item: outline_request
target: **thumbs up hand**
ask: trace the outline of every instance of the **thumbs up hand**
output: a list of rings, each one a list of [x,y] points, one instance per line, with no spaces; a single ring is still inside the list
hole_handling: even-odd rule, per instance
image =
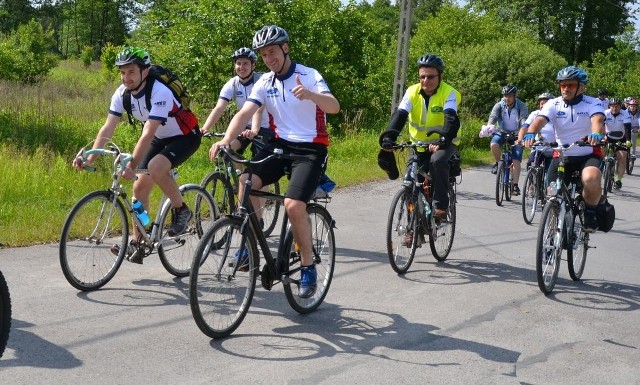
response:
[[[304,100],[309,98],[309,91],[303,86],[299,76],[297,73],[295,77],[296,85],[292,90],[293,95],[300,100]]]

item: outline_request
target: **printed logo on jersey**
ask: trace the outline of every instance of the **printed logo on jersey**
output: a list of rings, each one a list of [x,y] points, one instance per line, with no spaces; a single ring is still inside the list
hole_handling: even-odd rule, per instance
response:
[[[557,117],[566,117],[566,113],[563,111],[558,111],[556,114]]]
[[[156,106],[164,106],[166,105],[166,101],[162,100],[164,101],[158,101],[153,104]]]
[[[431,110],[431,112],[436,113],[442,113],[443,111],[443,107],[441,106],[433,106]]]
[[[578,114],[576,115],[581,116],[589,116],[589,113],[586,111],[581,111],[576,113]]]
[[[271,87],[266,90],[266,93],[267,97],[273,98],[274,97],[278,97],[279,93],[279,91],[277,87]]]

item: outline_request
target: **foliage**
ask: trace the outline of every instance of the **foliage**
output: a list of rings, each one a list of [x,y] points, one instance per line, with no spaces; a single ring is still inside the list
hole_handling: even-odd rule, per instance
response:
[[[90,46],[85,46],[82,51],[80,57],[84,67],[87,68],[90,66],[93,60],[93,48]]]
[[[105,79],[109,80],[113,80],[118,78],[118,71],[115,65],[115,60],[117,55],[125,46],[116,46],[109,43],[103,47],[100,57],[101,66],[103,75]]]
[[[57,56],[52,53],[53,49],[52,31],[44,31],[40,23],[32,20],[27,23],[20,25],[16,31],[3,38],[0,42],[0,79],[17,80],[27,84],[34,84],[40,81],[52,68],[56,66],[59,60]]]

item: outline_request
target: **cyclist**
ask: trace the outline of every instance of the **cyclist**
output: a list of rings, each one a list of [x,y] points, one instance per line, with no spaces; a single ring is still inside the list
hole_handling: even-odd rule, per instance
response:
[[[448,192],[449,174],[449,160],[456,151],[456,144],[459,140],[457,134],[461,125],[457,112],[461,99],[461,94],[450,85],[442,80],[444,62],[439,56],[429,53],[419,58],[417,62],[418,67],[419,83],[412,85],[407,89],[386,130],[380,136],[379,141],[382,148],[388,148],[394,143],[407,122],[409,127],[409,134],[412,142],[422,141],[429,143],[428,151],[419,147],[413,155],[418,158],[420,167],[430,172],[433,189],[433,197],[434,215],[436,220],[446,219],[449,202]],[[435,133],[427,134],[435,129]]]
[[[597,96],[600,101],[601,101],[603,108],[604,108],[608,107],[609,103],[608,96],[608,91],[605,89],[601,88],[597,90]]]
[[[255,71],[257,56],[252,50],[246,47],[243,47],[236,50],[230,57],[233,62],[236,75],[225,83],[220,92],[216,105],[202,127],[202,132],[207,133],[217,123],[232,100],[235,100],[238,108],[241,109],[247,100],[257,80],[261,77],[263,73]],[[269,141],[274,137],[273,131],[269,127],[269,115],[261,109],[245,123],[246,129],[240,133],[241,137],[233,142],[231,147],[235,151],[242,154],[249,144],[253,142],[251,149],[253,156]],[[254,141],[252,140],[256,135],[260,135],[262,139]]]
[[[298,296],[308,298],[314,295],[316,288],[316,272],[313,260],[311,241],[311,230],[306,208],[307,203],[314,192],[326,162],[329,138],[326,126],[326,113],[336,114],[340,109],[339,102],[332,94],[323,78],[315,69],[307,67],[293,61],[290,56],[289,36],[283,28],[273,25],[268,25],[256,32],[253,38],[253,49],[258,50],[264,62],[271,71],[260,78],[255,85],[247,101],[230,123],[225,136],[222,140],[212,145],[209,157],[214,160],[221,147],[228,147],[244,126],[245,122],[264,104],[272,117],[276,138],[256,155],[256,159],[264,158],[272,153],[273,148],[280,148],[289,153],[307,156],[306,160],[292,160],[275,159],[253,167],[252,189],[259,189],[280,179],[288,168],[291,174],[285,197],[284,205],[290,221],[295,240],[300,247],[302,270]],[[258,201],[252,196],[252,204],[257,208]],[[245,183],[240,183],[241,194]],[[242,180],[246,180],[246,174],[242,174]]]
[[[634,97],[629,101],[628,108],[628,113],[631,120],[631,135],[630,139],[632,143],[631,156],[634,159],[636,155],[636,150],[638,131],[640,127],[640,113],[638,110],[638,102]]]
[[[601,141],[604,131],[604,109],[600,100],[584,94],[588,80],[588,75],[583,69],[573,66],[562,68],[557,74],[556,79],[559,85],[561,96],[547,102],[538,116],[528,128],[523,138],[525,146],[530,146],[534,143],[535,135],[548,121],[553,124],[556,134],[556,140],[559,145],[569,145],[586,137],[588,142],[593,145]],[[582,196],[585,202],[585,217],[584,227],[586,232],[593,232],[597,230],[596,207],[600,201],[601,195],[601,183],[602,175],[599,167],[603,156],[601,147],[574,147],[566,152],[569,157],[567,162],[565,175],[568,179],[574,170],[581,170],[581,178],[583,185]],[[555,154],[549,170],[550,181],[556,179],[559,160]]]
[[[170,89],[159,81],[153,81],[151,92],[151,111],[147,110],[144,96],[151,63],[149,54],[143,49],[136,47],[127,47],[116,56],[115,64],[119,69],[122,83],[111,98],[111,102],[106,121],[99,131],[92,148],[102,148],[113,135],[118,123],[124,112],[123,95],[126,91],[130,91],[133,118],[143,122],[143,128],[132,154],[133,158],[122,172],[122,177],[126,179],[136,179],[133,183],[133,196],[142,203],[144,207],[149,207],[149,196],[156,183],[170,200],[172,205],[172,222],[167,232],[171,237],[183,233],[192,215],[191,211],[184,202],[175,181],[169,171],[186,161],[199,147],[201,140],[201,134],[198,127],[184,135],[175,118],[169,115],[180,108],[180,104]],[[96,156],[91,154],[83,164],[81,156],[76,157],[73,162],[74,168],[81,169],[92,164]],[[136,248],[130,246],[127,251],[127,259],[135,263],[142,263],[142,257],[132,251]],[[136,244],[139,237],[138,229],[133,225],[132,246]],[[149,174],[135,174],[135,168],[147,169]],[[120,251],[117,246],[111,250],[116,254]]]
[[[490,114],[487,125],[491,126],[497,123],[503,131],[511,133],[516,133],[522,126],[528,116],[528,109],[525,103],[516,98],[518,90],[516,86],[509,84],[502,88],[502,100],[495,104]],[[515,145],[512,150],[513,162],[513,179],[514,183],[512,193],[516,196],[520,194],[520,190],[518,184],[520,174],[523,149],[522,145]],[[491,171],[493,175],[497,173],[498,162],[501,157],[501,147],[505,140],[503,132],[498,132],[493,135],[490,145],[491,151],[495,159],[495,163]]]
[[[622,101],[618,98],[614,97],[609,100],[609,109],[605,110],[605,125],[606,141],[613,144],[622,143],[626,145],[631,133],[631,118],[626,111],[621,110]],[[627,158],[627,151],[617,150],[616,153],[616,162],[617,160],[616,174],[614,177],[614,188],[619,190],[622,186],[622,179],[625,173]]]
[[[539,114],[542,108],[549,100],[554,99],[553,95],[549,93],[544,93],[538,96],[538,109],[530,113],[524,124],[522,126],[518,140],[521,140],[530,125]],[[555,131],[551,122],[549,122],[543,126],[539,133],[541,140],[547,142],[551,142],[555,141]],[[546,176],[554,152],[550,150],[542,153],[544,160],[544,165],[545,175]],[[535,154],[536,153],[532,151],[527,162],[527,170],[529,169],[533,161]],[[548,184],[545,176],[545,187]]]

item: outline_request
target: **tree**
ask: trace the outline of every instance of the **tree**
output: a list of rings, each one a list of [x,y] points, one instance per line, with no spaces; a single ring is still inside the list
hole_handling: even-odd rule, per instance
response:
[[[35,9],[31,6],[31,2],[28,0],[0,0],[0,32],[5,34],[10,32],[16,30],[19,25],[26,23],[35,15]]]

